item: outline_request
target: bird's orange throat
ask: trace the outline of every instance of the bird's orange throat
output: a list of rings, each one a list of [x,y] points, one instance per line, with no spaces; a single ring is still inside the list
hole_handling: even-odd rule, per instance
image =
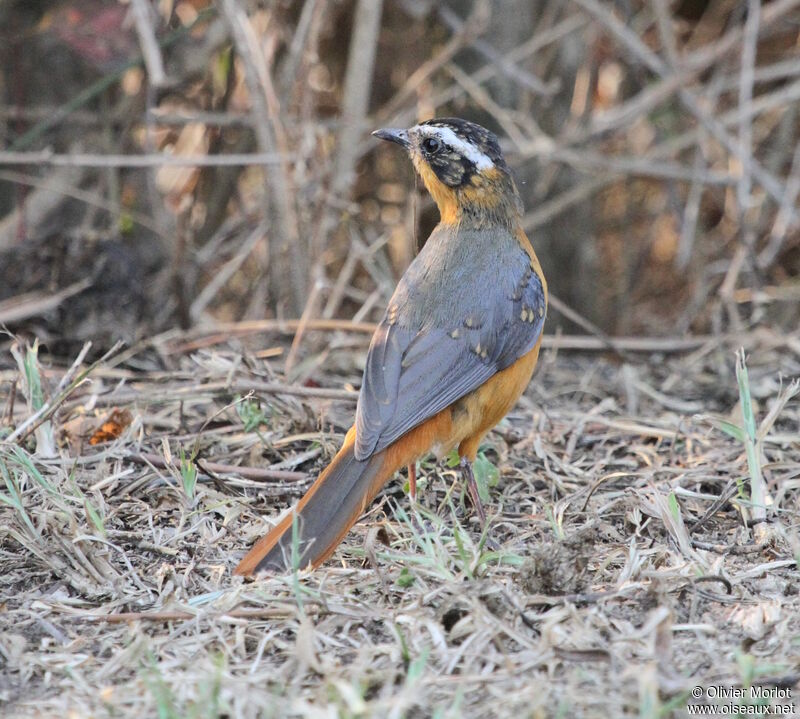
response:
[[[426,188],[436,203],[440,213],[442,223],[453,224],[457,222],[459,211],[459,204],[455,190],[449,187],[440,181],[428,163],[423,160],[415,153],[412,157],[412,161]]]
[[[490,168],[472,176],[469,182],[458,188],[449,187],[440,180],[428,163],[418,156],[412,154],[412,161],[426,188],[437,204],[443,224],[466,224],[479,227],[500,224],[508,226],[517,226],[521,214],[517,191],[511,178],[496,168]]]

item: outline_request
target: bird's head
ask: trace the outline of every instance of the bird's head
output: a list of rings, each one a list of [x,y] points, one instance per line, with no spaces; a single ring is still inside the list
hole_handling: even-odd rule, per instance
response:
[[[522,210],[521,200],[495,135],[480,125],[457,118],[443,118],[425,121],[408,129],[381,129],[372,133],[376,137],[399,144],[407,150],[414,166],[439,208],[443,223],[458,223],[481,227],[501,223],[509,226],[518,223]]]

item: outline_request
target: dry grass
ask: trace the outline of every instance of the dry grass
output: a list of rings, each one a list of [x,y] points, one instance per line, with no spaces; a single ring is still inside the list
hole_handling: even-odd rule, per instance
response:
[[[746,446],[694,415],[701,413],[741,425],[732,345],[712,344],[690,354],[635,357],[624,364],[593,354],[546,350],[536,378],[518,407],[487,441],[484,454],[501,472],[490,491],[490,531],[482,536],[451,470],[423,462],[419,507],[411,507],[400,480],[392,483],[324,568],[312,574],[245,581],[230,576],[239,556],[307,485],[307,479],[268,480],[252,468],[304,473],[309,480],[331,457],[352,414],[352,400],[340,390],[358,379],[366,334],[309,333],[305,369],[324,356],[329,374],[313,373],[333,394],[306,387],[297,394],[279,393],[285,343],[258,354],[240,346],[176,353],[177,342],[157,344],[158,355],[171,371],[127,371],[103,364],[64,402],[53,417],[18,444],[0,444],[0,594],[0,700],[6,717],[472,717],[683,716],[692,686],[794,685],[800,675],[800,575],[796,566],[800,439],[796,401],[783,406],[758,448],[770,503],[768,528],[747,529],[749,479]],[[800,362],[789,341],[763,334],[741,338],[748,348],[749,384],[758,420],[765,418],[782,391],[781,377],[800,375]],[[43,395],[25,407],[27,386],[14,366],[0,373],[0,391],[8,400],[9,425],[20,426],[56,388],[64,370],[44,370],[18,352],[33,382],[40,375]],[[113,407],[131,412],[132,422],[116,440],[91,446],[86,439]],[[35,455],[49,431],[61,449],[53,460]],[[209,462],[250,468],[245,472],[209,470]]]

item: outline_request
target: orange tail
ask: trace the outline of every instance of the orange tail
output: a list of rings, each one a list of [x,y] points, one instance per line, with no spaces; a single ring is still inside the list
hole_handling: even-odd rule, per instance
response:
[[[236,568],[235,574],[249,576],[261,571],[283,572],[292,567],[292,533],[293,516],[297,514],[299,541],[299,568],[306,568],[310,563],[314,569],[326,560],[382,487],[394,473],[398,465],[387,458],[387,451],[380,452],[363,461],[356,460],[353,451],[355,432],[351,428],[343,445],[330,464],[320,475],[292,512],[288,513],[268,534],[258,541]]]

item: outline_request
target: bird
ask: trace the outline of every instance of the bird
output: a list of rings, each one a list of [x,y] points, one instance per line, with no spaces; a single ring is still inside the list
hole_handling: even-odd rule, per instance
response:
[[[370,341],[353,424],[336,455],[296,505],[241,560],[234,573],[245,576],[317,568],[326,561],[382,488],[403,466],[409,466],[410,493],[415,491],[415,463],[430,452],[440,458],[457,449],[460,469],[477,512],[485,519],[472,469],[482,439],[511,409],[529,383],[538,358],[548,301],[547,284],[538,258],[522,227],[523,204],[496,135],[480,125],[460,118],[436,118],[405,129],[379,129],[372,133],[376,138],[402,146],[437,206],[441,219],[400,280]]]

